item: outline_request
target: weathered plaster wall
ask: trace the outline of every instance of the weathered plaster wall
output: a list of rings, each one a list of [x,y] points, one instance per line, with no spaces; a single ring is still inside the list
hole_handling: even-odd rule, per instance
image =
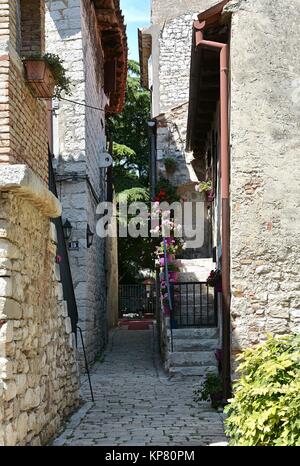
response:
[[[300,172],[299,161],[300,133],[299,129],[300,109],[299,79],[300,71],[299,38],[300,0],[283,1],[260,0],[246,1],[231,1],[228,8],[233,11],[232,22],[231,49],[231,204],[232,301],[233,352],[264,339],[267,331],[277,334],[300,331],[300,289],[299,268],[300,262],[299,209],[300,197],[299,186]]]
[[[55,124],[57,128],[55,145],[56,167],[59,181],[58,190],[63,207],[63,218],[68,218],[73,227],[72,240],[79,241],[79,251],[69,251],[70,262],[79,314],[79,324],[82,328],[89,361],[93,361],[97,353],[103,349],[106,339],[107,328],[106,319],[105,242],[95,235],[92,247],[88,249],[86,241],[86,229],[88,223],[91,230],[95,233],[97,201],[93,195],[87,177],[99,200],[103,199],[105,183],[105,170],[99,168],[99,158],[105,147],[105,112],[62,101],[58,104],[57,120]],[[73,84],[72,95],[68,98],[99,108],[105,108],[106,99],[103,89],[103,53],[94,10],[91,2],[87,0],[71,0],[60,2],[47,0],[46,26],[47,36],[46,44],[47,50],[60,55],[63,59]],[[71,175],[71,180],[66,180]]]
[[[78,375],[73,337],[70,319],[67,314],[66,304],[63,299],[58,266],[55,262],[56,250],[56,234],[54,226],[48,218],[59,216],[61,211],[59,202],[43,185],[39,178],[24,165],[7,165],[0,167],[0,408],[0,445],[41,445],[49,441],[61,427],[62,421],[78,406]]]

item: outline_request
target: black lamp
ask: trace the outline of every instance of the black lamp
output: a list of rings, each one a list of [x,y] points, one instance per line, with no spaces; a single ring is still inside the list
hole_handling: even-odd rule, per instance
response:
[[[87,248],[90,248],[92,246],[93,242],[94,233],[90,230],[89,224],[87,224],[86,238],[87,240]]]
[[[72,226],[69,221],[70,220],[66,219],[63,225],[64,239],[66,240],[70,239],[72,232]]]

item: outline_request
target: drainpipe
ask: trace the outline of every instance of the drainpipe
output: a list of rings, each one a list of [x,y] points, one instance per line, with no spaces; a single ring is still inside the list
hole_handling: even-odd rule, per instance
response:
[[[149,141],[150,151],[150,184],[151,200],[154,201],[155,199],[156,191],[157,177],[156,170],[157,172],[156,157],[156,138],[155,134],[156,128],[156,122],[152,120],[147,122],[148,126]]]
[[[230,273],[230,219],[229,196],[230,172],[229,149],[229,131],[228,108],[228,72],[229,66],[228,49],[228,45],[213,41],[203,40],[203,32],[205,25],[205,21],[201,22],[195,20],[194,25],[195,31],[196,47],[200,46],[213,49],[220,52],[220,110],[221,142],[221,188],[222,210],[222,312],[223,316],[222,323],[222,336],[223,340],[222,344],[223,356],[222,366],[223,378],[223,388],[224,396],[226,400],[231,397],[230,350]]]

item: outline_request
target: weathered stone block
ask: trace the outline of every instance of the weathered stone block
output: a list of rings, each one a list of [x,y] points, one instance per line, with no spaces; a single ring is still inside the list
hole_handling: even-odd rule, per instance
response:
[[[9,401],[15,397],[17,393],[17,390],[16,385],[14,381],[10,381],[6,383],[4,383],[4,392],[5,400],[8,401]]]
[[[16,301],[12,299],[8,298],[5,298],[1,297],[0,300],[0,320],[5,319],[20,319],[22,315],[22,310],[20,304]]]
[[[13,423],[8,423],[5,429],[5,445],[8,446],[15,446],[17,442],[17,433],[15,427],[11,424]]]

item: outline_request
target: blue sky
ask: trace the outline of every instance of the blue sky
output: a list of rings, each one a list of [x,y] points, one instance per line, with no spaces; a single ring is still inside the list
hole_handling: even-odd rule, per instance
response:
[[[121,0],[120,2],[123,13],[127,27],[127,32],[129,51],[129,58],[138,61],[139,57],[138,52],[138,36],[137,29],[149,26],[150,22],[150,0]]]

